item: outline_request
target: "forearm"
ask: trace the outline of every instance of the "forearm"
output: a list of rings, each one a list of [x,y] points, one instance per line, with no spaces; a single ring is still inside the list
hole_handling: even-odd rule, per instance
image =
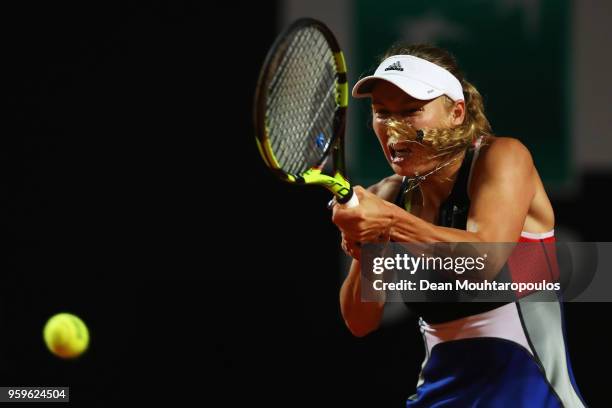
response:
[[[384,291],[376,291],[371,293],[379,300],[375,301],[362,301],[362,280],[367,279],[361,276],[361,263],[357,260],[353,260],[348,275],[343,283],[340,292],[340,305],[342,315],[347,326],[355,336],[361,337],[375,330],[379,325],[383,312],[385,300],[385,295]]]
[[[392,219],[389,231],[389,238],[395,242],[425,243],[446,242],[481,242],[482,240],[478,233],[451,228],[436,226],[409,213],[396,206],[389,206],[389,211]]]
[[[497,274],[512,252],[514,245],[508,245],[508,240],[501,240],[486,234],[433,225],[398,208],[400,210],[394,213],[393,220],[390,230],[390,239],[395,242],[410,243],[424,243],[431,244],[439,242],[464,242],[476,243],[471,248],[471,252],[465,252],[467,247],[454,255],[448,253],[448,256],[466,256],[470,254],[474,257],[483,255],[487,258],[486,267],[471,278],[487,279],[491,280],[495,278]]]

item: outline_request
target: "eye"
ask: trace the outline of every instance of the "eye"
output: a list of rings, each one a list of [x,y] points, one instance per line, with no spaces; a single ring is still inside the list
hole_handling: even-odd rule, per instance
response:
[[[385,118],[389,116],[390,114],[388,110],[384,109],[378,109],[376,110],[375,111],[375,116],[379,118]]]
[[[422,108],[418,108],[403,110],[401,113],[402,116],[410,116],[418,113],[423,111],[425,110],[421,107]]]

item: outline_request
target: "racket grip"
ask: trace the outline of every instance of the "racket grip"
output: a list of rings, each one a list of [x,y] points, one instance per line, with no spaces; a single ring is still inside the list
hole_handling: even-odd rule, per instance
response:
[[[351,193],[344,198],[346,199],[341,201],[343,202],[338,201],[338,205],[339,205],[346,208],[353,208],[358,206],[359,204],[359,200],[357,196],[351,188],[350,192]],[[347,200],[346,197],[350,197]]]

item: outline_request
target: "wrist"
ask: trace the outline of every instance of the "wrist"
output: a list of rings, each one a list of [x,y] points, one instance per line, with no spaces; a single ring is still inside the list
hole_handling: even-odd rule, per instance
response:
[[[385,216],[385,224],[381,233],[381,242],[389,242],[391,239],[395,225],[397,221],[396,209],[397,207],[393,204],[385,201],[385,209],[386,207]]]

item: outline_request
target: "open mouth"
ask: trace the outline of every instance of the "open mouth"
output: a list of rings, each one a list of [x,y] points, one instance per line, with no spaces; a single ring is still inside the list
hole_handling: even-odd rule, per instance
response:
[[[408,157],[412,153],[412,149],[410,147],[411,142],[407,141],[399,141],[401,142],[389,143],[388,146],[393,163],[398,163],[402,161]]]

